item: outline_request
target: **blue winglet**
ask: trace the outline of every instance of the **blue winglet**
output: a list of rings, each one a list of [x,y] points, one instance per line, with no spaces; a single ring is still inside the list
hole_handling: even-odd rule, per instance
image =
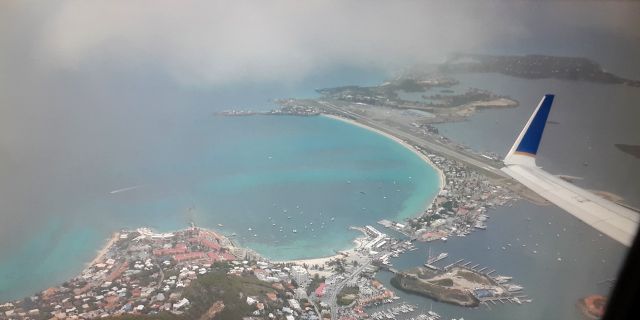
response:
[[[515,151],[518,153],[536,156],[542,136],[547,120],[554,98],[554,94],[548,94],[544,96],[537,112],[531,122]]]

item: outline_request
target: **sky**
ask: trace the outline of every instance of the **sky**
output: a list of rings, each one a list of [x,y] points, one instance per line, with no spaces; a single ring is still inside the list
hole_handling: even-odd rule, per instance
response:
[[[45,209],[57,200],[51,190],[64,184],[70,174],[91,177],[91,172],[111,163],[112,152],[135,151],[135,143],[145,143],[144,129],[160,125],[171,127],[182,108],[207,104],[212,92],[235,86],[295,85],[317,75],[341,68],[370,69],[386,75],[414,64],[441,62],[451,52],[518,54],[536,53],[591,57],[621,75],[640,78],[640,8],[638,3],[563,2],[443,1],[146,1],[33,1],[5,0],[0,2],[0,201],[0,242],[9,238],[18,226],[30,223],[47,214]],[[139,120],[132,130],[132,119]]]

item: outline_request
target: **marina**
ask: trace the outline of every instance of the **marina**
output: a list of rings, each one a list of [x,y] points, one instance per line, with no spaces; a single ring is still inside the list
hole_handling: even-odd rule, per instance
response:
[[[443,318],[437,313],[431,310],[425,312],[417,306],[404,303],[399,305],[387,308],[383,310],[377,310],[369,315],[370,319],[379,320],[394,319],[409,320],[439,320]]]

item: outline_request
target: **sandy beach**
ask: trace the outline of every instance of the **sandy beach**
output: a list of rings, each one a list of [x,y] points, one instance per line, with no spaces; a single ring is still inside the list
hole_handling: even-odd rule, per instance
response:
[[[415,154],[428,165],[438,172],[439,180],[439,189],[442,189],[445,183],[445,175],[426,155],[416,149],[411,145],[396,137],[380,130],[364,125],[353,120],[333,115],[322,114],[322,116],[344,122],[370,131],[381,135],[396,142]],[[305,264],[309,266],[317,265],[321,266],[334,259],[339,258],[345,258],[344,254],[336,254],[334,255],[315,258],[299,259],[279,261],[275,263],[293,263],[301,265]],[[103,248],[99,251],[97,255],[87,266],[90,266],[101,261],[103,257],[111,246],[119,239],[119,233],[115,232]],[[356,254],[356,251],[364,245],[366,237],[360,236],[353,240],[354,246],[341,252],[346,254],[347,259],[351,256]],[[427,202],[426,207],[415,214],[419,217],[431,204],[435,198]]]
[[[348,249],[339,251],[342,253],[329,256],[315,258],[299,259],[280,261],[276,263],[293,263],[301,265],[305,264],[309,266],[313,266],[316,265],[320,266],[324,265],[330,261],[339,258],[348,258],[352,256],[361,248],[366,244],[366,235],[356,237],[353,241],[354,246]]]
[[[344,122],[370,131],[381,135],[396,142],[415,154],[429,166],[438,172],[439,180],[439,189],[442,190],[445,184],[445,175],[427,156],[406,142],[392,135],[377,129],[365,125],[350,119],[328,114],[321,114],[321,116]],[[338,258],[344,258],[344,256],[340,254],[330,256],[306,259],[300,259],[281,261],[286,263],[305,264],[309,266],[318,265],[323,265],[332,260]],[[356,252],[356,250],[362,246],[364,238],[359,237],[354,240],[355,247],[341,251],[346,253],[350,256]],[[426,203],[428,204],[420,211],[416,213],[416,216],[420,216],[432,204],[435,199],[435,197]]]
[[[107,242],[104,247],[100,250],[99,249],[98,253],[94,259],[87,264],[87,268],[97,263],[101,262],[102,259],[107,252],[110,247],[119,239],[120,234],[119,232],[115,232]]]

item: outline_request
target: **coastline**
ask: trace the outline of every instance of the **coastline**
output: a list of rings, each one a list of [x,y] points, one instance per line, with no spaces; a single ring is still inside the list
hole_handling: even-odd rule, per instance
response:
[[[104,256],[108,251],[111,246],[119,239],[120,233],[115,231],[103,247],[98,252],[98,253],[94,259],[89,262],[88,263],[85,268],[87,268],[94,265],[102,260]]]
[[[357,122],[353,120],[333,115],[325,114],[320,114],[322,116],[356,126],[369,131],[376,133],[394,141],[415,154],[438,173],[439,181],[439,191],[445,186],[445,177],[443,172],[424,154],[408,143],[390,134]],[[310,258],[295,259],[278,261],[273,262],[278,263],[306,264],[310,266],[317,265],[324,265],[330,261],[339,258],[345,258],[348,260],[352,257],[358,255],[357,251],[363,246],[365,237],[359,235],[352,240],[351,245],[347,246],[338,253],[332,255]],[[103,245],[97,250],[94,258],[84,264],[83,271],[103,261],[110,248],[119,240],[120,232],[113,232],[110,237],[104,239]],[[424,211],[432,204],[436,197],[435,195],[432,199],[428,199],[425,203],[425,207],[410,217],[422,215]],[[252,249],[248,247],[243,247],[247,249]]]
[[[424,154],[418,150],[413,146],[409,144],[403,140],[388,133],[372,127],[363,124],[353,120],[338,116],[334,115],[326,114],[321,114],[321,116],[340,121],[365,129],[383,136],[394,141],[407,149],[415,154],[421,159],[429,166],[433,168],[438,174],[439,178],[439,184],[438,188],[441,192],[445,186],[446,178],[443,171],[437,166]],[[417,214],[413,217],[418,217],[432,204],[436,197],[435,195],[434,198],[427,202],[427,205]]]
[[[424,154],[406,142],[399,138],[380,130],[365,125],[350,119],[328,114],[320,114],[320,116],[329,118],[362,128],[383,136],[394,141],[415,154],[438,173],[439,181],[438,189],[443,190],[445,183],[445,176],[443,171],[438,167]],[[344,257],[342,254],[336,254],[334,255],[316,258],[296,259],[282,261],[278,261],[282,263],[289,263],[313,265],[324,265],[328,262],[334,259]],[[349,256],[362,246],[361,237],[357,237],[352,241],[356,246],[340,251],[345,253]],[[426,204],[424,208],[414,215],[414,217],[418,217],[423,214],[423,212],[431,206],[437,195],[425,203]]]
[[[352,255],[366,243],[366,235],[355,237],[352,242],[353,246],[343,250],[341,250],[337,253],[333,255],[321,257],[313,258],[309,258],[297,259],[278,261],[274,261],[274,263],[287,263],[302,264],[306,264],[310,266],[317,265],[325,265],[330,261],[339,258],[346,258]]]

